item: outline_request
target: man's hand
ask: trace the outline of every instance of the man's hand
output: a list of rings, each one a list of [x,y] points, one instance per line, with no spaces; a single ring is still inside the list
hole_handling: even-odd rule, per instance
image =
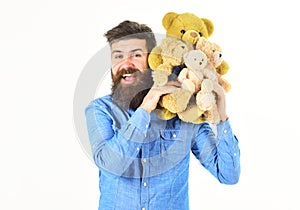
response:
[[[181,83],[177,81],[169,81],[163,86],[154,86],[150,89],[148,93],[144,98],[142,103],[140,106],[140,108],[142,108],[146,110],[149,113],[155,109],[159,100],[162,95],[170,93],[181,87]]]
[[[216,100],[219,113],[221,121],[225,122],[228,118],[227,114],[226,113],[226,106],[225,93],[223,87],[222,87],[217,83],[215,81],[214,85],[213,90],[217,95],[217,96]]]

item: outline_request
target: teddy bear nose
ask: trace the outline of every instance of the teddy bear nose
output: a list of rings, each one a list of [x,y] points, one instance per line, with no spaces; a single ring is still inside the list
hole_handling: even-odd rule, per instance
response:
[[[197,38],[197,33],[196,32],[192,32],[190,33],[191,37],[195,38],[196,36]]]

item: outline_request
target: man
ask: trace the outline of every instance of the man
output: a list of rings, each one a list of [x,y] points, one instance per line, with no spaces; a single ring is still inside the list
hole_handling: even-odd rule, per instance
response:
[[[156,107],[161,95],[172,92],[181,86],[177,81],[169,82],[164,86],[160,87],[152,86],[151,72],[148,68],[147,58],[150,51],[156,44],[154,35],[148,26],[129,21],[125,21],[108,31],[105,35],[111,47],[112,64],[111,73],[113,81],[112,94],[93,100],[86,109],[87,127],[94,160],[99,169],[100,197],[99,210],[121,209],[126,210],[161,210],[172,209],[189,210],[188,189],[188,179],[190,152],[197,158],[206,169],[222,183],[227,184],[234,184],[238,182],[240,173],[240,155],[237,138],[232,132],[225,109],[225,96],[221,87],[215,83],[215,91],[217,95],[217,103],[222,121],[217,126],[217,134],[214,133],[208,123],[197,124],[185,123],[176,117],[167,121],[157,118],[153,111]]]

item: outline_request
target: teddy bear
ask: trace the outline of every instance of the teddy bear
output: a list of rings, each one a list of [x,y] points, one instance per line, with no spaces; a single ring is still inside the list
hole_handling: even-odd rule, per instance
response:
[[[170,80],[170,78],[174,79],[174,69],[176,66],[177,74],[181,74],[182,79],[187,69],[183,71],[185,63],[182,63],[182,58],[176,56],[181,54],[176,52],[183,52],[183,50],[176,49],[169,43],[165,46],[165,39],[171,40],[171,37],[176,38],[175,41],[181,40],[186,44],[192,45],[192,48],[196,48],[197,43],[200,50],[200,38],[208,38],[212,35],[214,28],[213,22],[206,18],[201,18],[191,13],[184,13],[180,14],[173,12],[169,12],[164,15],[162,22],[163,26],[166,30],[166,38],[162,40],[162,43],[154,48],[150,53],[148,59],[149,66],[153,71],[153,80],[155,85],[163,85]],[[182,88],[170,94],[164,95],[161,98],[155,111],[156,114],[159,118],[167,120],[172,118],[177,115],[187,121],[197,123],[202,122],[205,120],[217,121],[217,117],[211,114],[216,113],[202,108],[201,110],[194,100],[197,98],[192,97],[201,87],[201,83],[199,79],[199,74],[194,80],[191,72],[188,80],[183,81]],[[211,68],[206,67],[203,72],[205,72],[203,78],[213,80],[214,82],[219,81],[220,83],[224,81],[224,86],[230,84],[221,78],[221,75],[227,73],[229,66],[222,58],[222,62],[219,65],[211,64]],[[202,87],[202,97],[198,97],[199,101],[207,102],[209,89],[204,93],[205,88]],[[166,56],[162,51],[169,52],[167,53],[175,58],[170,59],[170,56]],[[202,86],[210,86],[208,81],[205,80]],[[197,118],[195,120],[191,120],[192,116]],[[170,53],[173,49],[173,55]],[[194,110],[197,114],[193,114]],[[210,59],[210,64],[213,59]],[[213,105],[213,100],[210,101]],[[207,56],[211,58],[211,55]],[[177,76],[175,73],[175,79]]]
[[[218,112],[215,98],[215,94],[213,91],[213,84],[218,82],[218,78],[216,72],[212,72],[211,68],[211,64],[208,58],[205,53],[200,50],[191,50],[184,55],[184,62],[186,66],[179,74],[178,79],[182,84],[182,88],[187,90],[191,92],[192,94],[186,109],[184,111],[177,113],[178,117],[185,122],[189,122],[197,124],[204,121],[208,121],[212,123],[216,123],[220,120]]]
[[[224,61],[223,56],[222,48],[217,44],[213,42],[212,42],[207,39],[201,36],[197,42],[197,43],[195,48],[200,50],[205,53],[205,54],[208,58],[211,65],[211,70],[216,72],[218,76],[218,83],[222,86],[226,93],[231,89],[231,84],[222,76],[227,73],[229,66],[228,66],[227,62]],[[224,66],[227,65],[228,67],[226,71],[220,72],[218,68],[222,67],[225,71]]]
[[[190,44],[194,47],[200,37],[203,36],[207,38],[213,34],[214,28],[213,22],[206,18],[201,18],[191,13],[184,13],[180,14],[173,12],[169,12],[164,15],[162,20],[162,24],[166,31],[166,39],[171,37],[176,38],[183,41],[187,44]],[[166,51],[166,46],[162,46],[165,41],[163,39],[161,44],[153,48],[149,54],[148,59],[149,67],[153,70],[153,77],[154,85],[163,85],[170,79],[170,75],[174,75],[172,71],[176,67],[177,72],[180,72],[182,68],[181,68],[179,62],[177,66],[172,63],[172,65],[165,64],[167,63],[171,63],[170,61],[166,61],[166,57],[162,55],[162,51]],[[155,111],[156,114],[159,118],[167,120],[172,118],[176,116],[176,113],[182,111],[187,105],[190,92],[183,92],[182,90],[178,91],[172,94],[169,94],[162,96],[157,108]],[[169,66],[174,66],[171,71]],[[181,100],[177,100],[180,95]]]
[[[162,24],[166,31],[166,37],[174,37],[190,43],[195,45],[201,36],[207,38],[213,34],[214,28],[212,21],[206,18],[201,18],[192,13],[183,13],[179,14],[175,12],[169,12],[164,15],[162,20]],[[160,53],[161,51],[161,45],[157,45],[150,53],[148,59],[149,67],[152,69],[156,69],[163,61]]]
[[[162,20],[162,24],[166,31],[166,36],[170,36],[182,39],[184,41],[189,42],[195,45],[201,37],[208,39],[214,32],[214,24],[210,19],[206,18],[201,18],[194,14],[188,12],[179,14],[175,12],[169,12],[164,15]],[[158,66],[162,61],[159,53],[159,45],[153,49],[153,53],[150,53],[148,61],[150,68],[154,68]],[[222,62],[216,67],[216,71],[217,71],[219,75],[223,75],[227,73],[229,69],[228,63],[223,59]]]
[[[212,123],[217,123],[221,120],[217,110],[216,99],[215,101],[216,96],[213,92],[214,83],[218,83],[224,90],[226,92],[230,91],[231,85],[227,80],[223,78],[223,75],[218,72],[217,68],[222,64],[223,60],[222,49],[218,44],[214,43],[203,37],[200,37],[196,44],[196,50],[191,51],[184,55],[184,63],[188,67],[181,71],[177,79],[182,82],[182,87],[190,91],[194,91],[195,99],[191,100],[188,105],[186,110],[177,114],[183,121],[195,123],[200,123],[204,121],[208,121]]]
[[[163,38],[159,47],[159,51],[156,52],[152,52],[152,54],[159,53],[159,54],[161,58],[161,63],[155,67],[151,68],[153,71],[152,75],[154,84],[156,86],[162,86],[166,84],[168,82],[170,75],[174,73],[174,67],[182,66],[183,62],[183,55],[194,48],[193,47],[190,43],[185,42],[180,39],[172,37],[165,37],[164,40]]]
[[[174,37],[167,37],[162,40],[159,53],[160,53],[162,61],[157,67],[152,69],[152,74],[154,86],[162,86],[166,84],[169,80],[173,80],[177,78],[177,74],[174,70],[174,67],[177,67],[183,64],[183,55],[187,52],[193,49],[192,45]],[[183,111],[187,106],[189,99],[191,96],[191,92],[184,89],[179,89],[169,94],[166,94],[161,97],[157,107],[154,112],[160,118],[166,120],[175,117],[177,112]]]

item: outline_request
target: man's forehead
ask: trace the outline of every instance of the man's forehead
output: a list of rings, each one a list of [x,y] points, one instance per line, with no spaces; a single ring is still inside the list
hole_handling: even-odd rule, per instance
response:
[[[146,44],[146,40],[142,39],[124,39],[122,40],[117,41],[113,43],[112,42],[111,49],[112,47],[112,52],[129,52],[139,50],[139,49],[143,51],[147,51]]]

